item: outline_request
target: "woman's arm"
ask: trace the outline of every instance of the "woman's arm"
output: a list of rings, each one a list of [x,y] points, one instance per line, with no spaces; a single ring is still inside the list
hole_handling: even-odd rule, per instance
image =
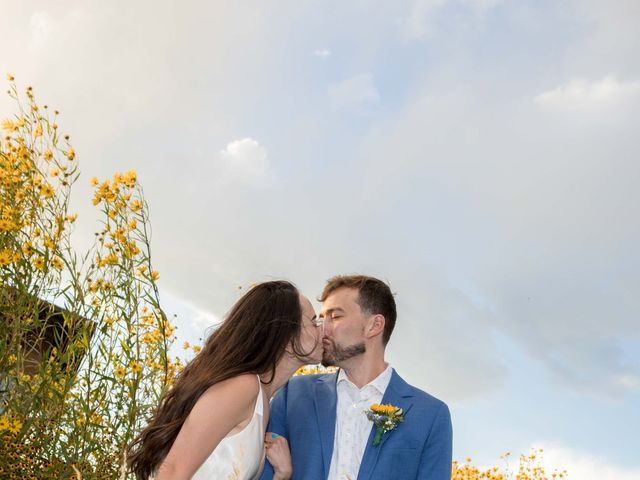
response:
[[[237,426],[246,421],[253,413],[259,387],[256,375],[250,374],[245,374],[219,383],[209,388],[198,400],[185,421],[170,450],[158,470],[156,480],[189,480],[224,437]]]

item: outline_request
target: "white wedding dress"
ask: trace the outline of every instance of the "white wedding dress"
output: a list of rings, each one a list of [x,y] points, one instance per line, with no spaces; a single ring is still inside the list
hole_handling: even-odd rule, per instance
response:
[[[260,380],[258,376],[259,390],[253,415],[248,425],[240,431],[226,436],[218,445],[193,476],[191,480],[251,480],[258,479],[262,471],[264,463],[264,440],[265,430],[263,408],[263,392]]]

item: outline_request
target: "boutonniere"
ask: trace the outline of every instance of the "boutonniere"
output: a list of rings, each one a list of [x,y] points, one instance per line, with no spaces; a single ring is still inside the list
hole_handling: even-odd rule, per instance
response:
[[[395,428],[399,423],[404,421],[403,413],[403,409],[390,404],[373,404],[365,413],[368,419],[373,422],[376,428],[376,432],[373,441],[373,445],[376,446],[380,444],[383,434]]]

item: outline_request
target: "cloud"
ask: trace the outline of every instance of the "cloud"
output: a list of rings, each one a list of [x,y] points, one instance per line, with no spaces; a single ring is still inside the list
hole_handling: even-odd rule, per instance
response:
[[[45,42],[53,30],[53,22],[50,16],[47,12],[41,11],[33,13],[30,23],[31,25],[32,41],[34,46],[40,46]]]
[[[373,75],[369,73],[354,76],[331,86],[328,91],[328,95],[333,108],[340,110],[365,111],[370,108],[376,106],[380,101],[380,95],[378,90],[375,85]]]
[[[444,86],[427,82],[414,98],[427,98],[408,105],[382,134],[370,136],[360,150],[356,171],[360,171],[360,195],[387,231],[398,232],[413,240],[401,250],[413,258],[429,258],[433,267],[446,271],[453,287],[463,292],[458,301],[437,315],[446,324],[466,309],[459,331],[471,331],[469,343],[490,345],[494,329],[508,336],[534,361],[542,363],[556,385],[599,396],[621,397],[638,388],[640,365],[630,347],[640,345],[640,327],[636,320],[640,305],[637,244],[640,239],[640,221],[635,207],[640,201],[640,192],[634,184],[640,170],[636,157],[640,152],[634,131],[639,111],[629,111],[629,121],[609,125],[581,124],[552,119],[534,106],[505,102],[463,85]],[[484,351],[476,352],[487,362],[484,371],[500,370],[500,363]],[[443,280],[428,287],[442,295]],[[486,305],[489,317],[474,305]],[[612,107],[613,116],[624,106]],[[481,392],[483,381],[472,388]],[[473,375],[460,374],[468,381]],[[407,275],[406,268],[397,273]]]
[[[406,40],[420,40],[433,37],[438,33],[439,29],[438,23],[440,11],[451,5],[460,5],[465,9],[467,14],[471,14],[474,18],[474,21],[481,19],[485,12],[501,3],[502,0],[413,0],[410,5],[410,13],[397,21],[401,31],[401,36]]]
[[[316,49],[313,53],[313,55],[322,59],[325,59],[332,55],[332,52],[327,49],[323,48],[321,49]]]
[[[220,163],[225,171],[235,177],[247,179],[255,179],[261,177],[266,173],[268,168],[267,153],[266,149],[255,140],[251,138],[244,138],[229,143],[219,154]]]
[[[637,480],[640,476],[640,468],[636,467],[624,467],[612,464],[600,456],[589,453],[568,447],[562,444],[554,442],[535,442],[531,449],[536,450],[543,448],[541,464],[545,469],[548,476],[556,469],[560,472],[566,469],[569,479],[590,480]]]
[[[546,108],[561,110],[576,110],[609,108],[619,106],[632,99],[640,97],[640,81],[621,82],[613,76],[608,76],[598,81],[591,81],[584,79],[574,79],[551,90],[541,93],[535,97],[535,102]]]

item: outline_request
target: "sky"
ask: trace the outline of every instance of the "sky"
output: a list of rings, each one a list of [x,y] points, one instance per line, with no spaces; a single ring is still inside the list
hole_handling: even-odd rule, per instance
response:
[[[153,262],[161,274],[160,287],[166,311],[176,315],[179,338],[197,343],[252,283],[279,278],[291,279],[310,299],[316,297],[332,274],[365,273],[387,280],[395,293],[400,316],[386,358],[406,380],[449,403],[454,423],[454,457],[485,465],[500,464],[499,455],[545,448],[545,464],[568,470],[573,480],[640,479],[640,299],[640,142],[635,125],[640,124],[640,4],[635,0],[446,0],[350,1],[294,0],[273,2],[69,1],[0,1],[0,72],[13,74],[20,86],[33,85],[38,100],[62,111],[58,124],[70,134],[83,174],[74,190],[72,207],[80,214],[74,234],[78,246],[88,245],[97,226],[89,179],[135,168],[150,206]],[[10,116],[15,110],[9,97],[1,96],[0,117]]]

